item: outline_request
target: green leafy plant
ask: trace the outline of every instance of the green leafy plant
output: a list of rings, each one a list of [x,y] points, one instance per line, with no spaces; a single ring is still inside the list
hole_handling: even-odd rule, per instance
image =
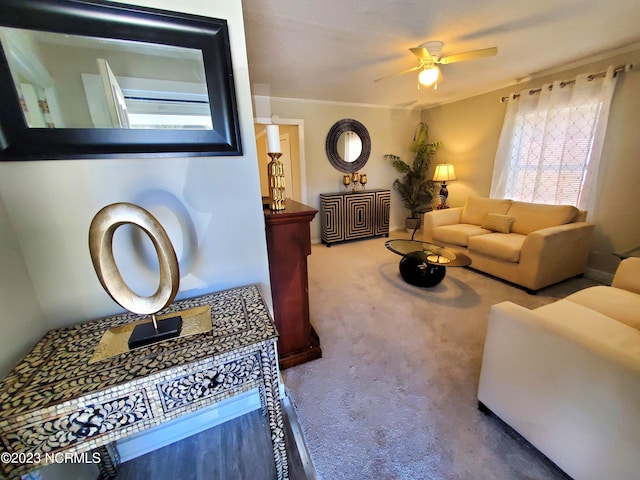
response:
[[[432,201],[437,195],[437,184],[427,177],[427,173],[434,155],[443,142],[428,142],[428,126],[424,123],[418,123],[410,150],[416,154],[412,164],[405,163],[399,156],[391,154],[384,155],[385,159],[391,161],[393,167],[400,173],[404,174],[403,178],[394,180],[393,186],[400,196],[404,205],[411,213],[411,218],[419,218],[419,214],[432,210]]]

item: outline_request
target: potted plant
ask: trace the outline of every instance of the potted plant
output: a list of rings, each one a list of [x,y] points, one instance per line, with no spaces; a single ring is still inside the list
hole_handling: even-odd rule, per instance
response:
[[[437,194],[437,186],[427,175],[433,156],[441,145],[441,142],[428,142],[428,126],[424,123],[418,123],[410,150],[416,154],[412,164],[408,164],[395,155],[387,154],[383,157],[390,161],[395,169],[400,173],[404,174],[403,178],[394,180],[393,186],[400,196],[404,205],[410,212],[410,216],[406,220],[406,229],[415,231],[420,225],[420,215],[432,209],[432,203]]]

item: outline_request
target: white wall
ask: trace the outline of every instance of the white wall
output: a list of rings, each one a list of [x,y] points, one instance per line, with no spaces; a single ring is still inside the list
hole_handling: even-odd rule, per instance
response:
[[[4,376],[22,356],[24,356],[46,329],[41,311],[22,256],[17,239],[10,223],[4,203],[0,195],[0,261],[1,269],[0,304],[2,308],[0,319],[0,377]]]
[[[169,10],[178,9],[190,13],[228,20],[236,90],[244,155],[239,157],[209,157],[146,159],[101,159],[17,162],[0,162],[0,191],[13,230],[8,236],[14,235],[33,286],[33,294],[41,310],[46,328],[63,326],[121,311],[100,286],[90,260],[87,238],[91,219],[100,208],[114,202],[124,201],[136,203],[146,208],[162,222],[176,248],[181,268],[181,284],[178,299],[241,285],[257,283],[270,302],[269,275],[254,134],[242,11],[240,2],[210,2],[206,0],[194,0],[177,4],[170,0],[126,1],[132,3]],[[138,233],[124,227],[116,232],[114,252],[124,277],[132,288],[140,293],[151,293],[158,284],[153,270],[154,261],[146,252],[147,241],[138,242]],[[7,298],[3,311],[28,312],[21,297]],[[13,317],[3,315],[0,319],[0,338],[13,332]],[[14,288],[15,280],[10,272],[3,268],[0,277],[0,290]],[[29,331],[20,334],[20,342],[33,337]],[[137,242],[132,249],[130,239]]]
[[[327,134],[336,121],[346,118],[350,118],[360,121],[369,131],[372,145],[370,158],[361,172],[367,174],[367,189],[380,188],[392,189],[391,214],[391,229],[404,228],[404,220],[407,215],[396,192],[392,188],[393,181],[399,175],[383,157],[387,153],[399,155],[404,161],[413,161],[413,155],[409,150],[415,128],[420,120],[420,112],[416,110],[338,103],[286,99],[271,97],[271,113],[283,118],[304,119],[305,162],[307,193],[306,204],[319,209],[319,194],[344,190],[342,183],[342,174],[330,164],[326,154],[325,145]],[[318,214],[311,225],[311,237],[314,242],[320,242],[320,220]],[[438,161],[437,154],[434,163]]]

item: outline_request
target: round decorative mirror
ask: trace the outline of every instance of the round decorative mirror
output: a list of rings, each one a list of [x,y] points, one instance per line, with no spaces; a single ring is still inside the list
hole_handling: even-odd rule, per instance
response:
[[[326,152],[332,166],[341,172],[346,173],[351,173],[356,172],[362,168],[367,163],[371,149],[371,142],[369,134],[365,126],[356,120],[352,119],[342,119],[334,124],[331,128],[327,136],[326,143]]]

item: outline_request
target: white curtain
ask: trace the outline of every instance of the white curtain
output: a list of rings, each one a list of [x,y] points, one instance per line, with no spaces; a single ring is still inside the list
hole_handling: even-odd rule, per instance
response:
[[[578,76],[574,82],[556,82],[543,86],[540,93],[531,94],[529,90],[523,90],[518,96],[511,95],[509,102],[495,160],[490,197],[553,204],[572,204],[591,214],[597,198],[597,175],[615,82],[614,68],[610,66],[604,77],[592,77],[587,74]]]

